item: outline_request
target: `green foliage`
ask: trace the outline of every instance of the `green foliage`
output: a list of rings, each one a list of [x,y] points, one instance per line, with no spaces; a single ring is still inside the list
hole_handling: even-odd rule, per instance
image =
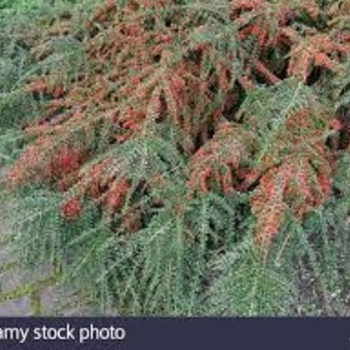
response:
[[[1,194],[9,204],[11,231],[9,246],[24,265],[34,268],[49,262],[60,272],[61,282],[75,289],[84,301],[100,314],[112,312],[128,315],[245,315],[328,314],[345,315],[350,273],[346,266],[350,250],[347,234],[349,206],[348,197],[350,124],[348,120],[350,35],[344,19],[348,2],[301,1],[110,1],[93,11],[100,1],[18,1],[1,3],[0,23],[4,29],[0,37],[0,166],[8,162],[12,166],[1,180]]]
[[[253,255],[249,252],[241,256],[234,251],[230,251],[226,256],[220,257],[216,263],[215,269],[219,276],[213,285],[210,291],[209,306],[209,314],[231,316],[237,315],[254,316],[279,316],[288,314],[291,305],[296,293],[294,286],[278,269],[262,264],[260,258]]]

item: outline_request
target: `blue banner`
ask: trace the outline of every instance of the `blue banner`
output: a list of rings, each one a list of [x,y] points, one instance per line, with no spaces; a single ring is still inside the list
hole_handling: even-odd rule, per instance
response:
[[[181,350],[185,349],[192,350],[198,349],[203,350],[231,350],[238,349],[251,350],[255,349],[282,350],[290,349],[297,350],[337,350],[350,349],[350,319],[333,318],[0,318],[0,349],[71,349],[89,349],[97,350],[101,349],[160,350]]]

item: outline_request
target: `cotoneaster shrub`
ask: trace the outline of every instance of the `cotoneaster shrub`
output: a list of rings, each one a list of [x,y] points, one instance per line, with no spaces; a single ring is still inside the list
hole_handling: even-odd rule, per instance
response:
[[[17,249],[27,262],[35,263],[49,258],[63,270],[67,279],[87,288],[93,300],[98,299],[102,309],[114,306],[121,313],[144,314],[186,314],[201,313],[276,314],[286,312],[284,301],[290,299],[293,293],[291,285],[268,264],[276,259],[274,248],[288,224],[299,226],[332,197],[336,190],[333,182],[340,154],[348,152],[349,134],[348,105],[350,34],[346,19],[348,4],[345,0],[330,5],[312,1],[145,1],[107,1],[85,25],[81,31],[71,33],[69,24],[59,37],[33,50],[36,62],[47,62],[63,44],[80,54],[65,64],[42,70],[24,86],[28,96],[43,96],[46,109],[24,127],[28,143],[5,176],[3,185],[6,190],[19,189],[22,201],[16,211],[22,215],[17,232]]]

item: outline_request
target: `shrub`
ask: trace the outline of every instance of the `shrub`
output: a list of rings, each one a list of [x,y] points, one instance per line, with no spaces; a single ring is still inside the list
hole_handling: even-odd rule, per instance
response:
[[[274,274],[268,265],[268,253],[274,238],[290,222],[299,225],[325,204],[335,190],[333,183],[339,154],[347,152],[349,143],[348,98],[349,30],[345,21],[347,1],[331,6],[313,1],[217,1],[131,0],[124,2],[109,1],[97,11],[80,31],[71,33],[70,24],[58,38],[34,50],[37,65],[49,62],[58,52],[71,52],[58,67],[45,66],[25,86],[28,96],[44,96],[46,109],[24,129],[30,141],[6,175],[4,186],[8,189],[22,187],[51,213],[57,226],[55,236],[60,242],[60,257],[53,260],[65,268],[69,277],[80,275],[81,284],[94,279],[91,293],[125,313],[154,313],[189,314],[205,312],[201,305],[221,305],[225,291],[241,294],[229,286],[236,277],[230,275],[236,267],[238,285],[247,288],[273,288],[270,295],[290,295],[291,289],[287,282],[281,280],[280,288],[273,286]],[[236,297],[225,310],[218,306],[217,313],[281,313],[284,307],[270,305],[259,295],[259,302],[239,305]],[[260,252],[241,261],[243,254],[232,252],[255,247],[262,250],[266,265],[260,266]],[[51,231],[44,233],[49,244],[42,248],[44,253],[55,251]],[[217,258],[221,261],[221,275],[217,277],[212,265]],[[27,184],[41,185],[41,190],[30,191]],[[247,285],[240,277],[240,271],[245,275],[248,270]],[[32,216],[22,221],[28,227]],[[24,241],[28,239],[24,230],[21,234]],[[257,278],[263,278],[263,284],[257,284]]]

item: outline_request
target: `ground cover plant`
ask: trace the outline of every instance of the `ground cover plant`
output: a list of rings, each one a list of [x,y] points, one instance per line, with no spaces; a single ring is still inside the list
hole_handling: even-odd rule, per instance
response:
[[[25,25],[11,47],[5,40],[3,79],[0,98],[2,138],[0,145],[9,168],[1,179],[2,193],[14,203],[11,216],[13,235],[10,245],[24,265],[34,267],[49,261],[61,271],[62,281],[82,291],[84,299],[101,313],[112,312],[129,315],[275,315],[311,314],[348,315],[349,259],[349,135],[350,130],[349,57],[350,50],[349,1],[277,1],[257,0],[217,1],[131,0],[86,3],[84,14],[63,5],[54,11],[54,15],[40,14],[31,31]]]

